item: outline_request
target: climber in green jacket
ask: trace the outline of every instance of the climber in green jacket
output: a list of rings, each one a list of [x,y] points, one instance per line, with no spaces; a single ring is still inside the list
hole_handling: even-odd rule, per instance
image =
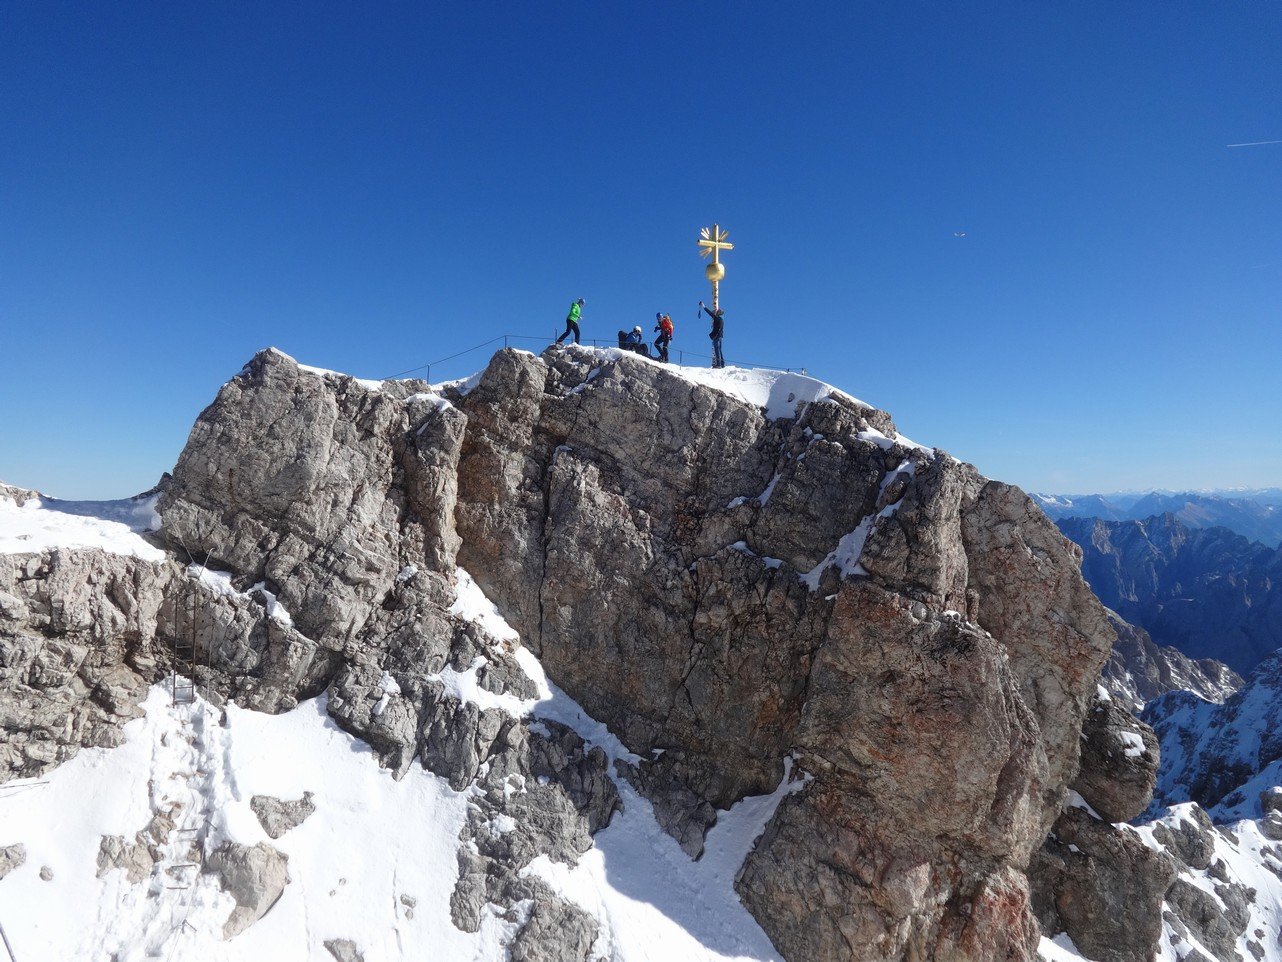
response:
[[[578,322],[581,316],[584,299],[581,297],[571,304],[569,313],[566,318],[566,330],[555,340],[558,345],[573,332],[574,341],[576,345],[580,343],[580,332]]]

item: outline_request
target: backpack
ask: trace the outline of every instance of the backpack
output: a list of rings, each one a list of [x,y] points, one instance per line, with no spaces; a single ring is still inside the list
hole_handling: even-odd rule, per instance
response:
[[[674,325],[669,315],[664,315],[660,323],[660,327],[661,333],[669,338],[673,337],[674,333]]]

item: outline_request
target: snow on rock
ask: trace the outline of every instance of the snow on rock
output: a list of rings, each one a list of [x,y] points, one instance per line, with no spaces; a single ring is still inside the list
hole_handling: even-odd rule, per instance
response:
[[[429,945],[435,958],[502,961],[531,907],[485,908],[478,932],[463,932],[451,921],[451,898],[458,875],[459,840],[469,817],[473,786],[455,792],[445,779],[413,765],[399,781],[387,775],[370,747],[337,727],[322,696],[281,715],[267,715],[228,703],[222,710],[202,700],[176,706],[166,686],[152,687],[141,718],[126,724],[121,748],[85,750],[41,781],[16,781],[0,787],[0,847],[22,843],[28,857],[4,879],[5,926],[17,957],[206,960],[323,959],[327,943],[349,942],[368,959],[417,959]],[[612,962],[646,962],[678,958],[700,962],[781,958],[734,891],[734,877],[783,797],[805,785],[786,761],[784,779],[771,794],[745,799],[721,816],[708,835],[704,857],[694,863],[659,825],[650,802],[620,780],[625,804],[574,867],[540,856],[524,869],[598,919],[597,951]],[[441,678],[454,696],[521,716],[536,731],[544,720],[567,725],[612,758],[638,764],[641,760],[546,677],[536,656],[519,646],[514,655],[538,692],[533,699],[496,695],[476,685],[477,665]],[[229,941],[223,939],[232,912],[247,913],[210,871],[203,872],[190,847],[196,841],[206,853],[264,851],[287,869],[289,882],[263,915]],[[459,570],[455,614],[478,621],[511,645],[520,641],[465,571]],[[272,840],[250,802],[255,797],[309,798],[314,813]],[[190,574],[214,592],[237,594],[228,575],[193,566]],[[401,694],[399,683],[384,671],[376,716]],[[519,829],[511,815],[495,814],[484,827],[496,839]],[[513,776],[510,795],[526,791],[523,778]]]
[[[1144,753],[1145,749],[1144,742],[1142,736],[1137,732],[1126,731],[1118,733],[1118,737],[1122,745],[1126,757],[1131,758],[1138,758]]]
[[[1175,855],[1181,872],[1163,907],[1164,931],[1157,952],[1158,962],[1183,962],[1201,952],[1206,959],[1233,957],[1261,962],[1282,962],[1282,850],[1277,829],[1266,821],[1245,819],[1226,826],[1214,826],[1194,803],[1171,806],[1159,818],[1139,826],[1120,826],[1154,849]]]
[[[1038,955],[1043,962],[1093,962],[1078,950],[1070,937],[1065,933],[1061,933],[1050,939],[1043,937],[1038,948]]]
[[[486,630],[489,634],[500,641],[515,642],[519,641],[519,635],[507,622],[499,612],[497,606],[487,598],[483,591],[470,574],[461,568],[456,568],[456,600],[450,609],[450,613],[476,623]]]
[[[785,760],[785,776],[772,794],[745,799],[722,814],[707,836],[704,854],[697,863],[657,824],[652,805],[624,780],[616,781],[624,805],[607,828],[595,834],[593,847],[573,867],[539,856],[524,871],[546,881],[555,891],[588,911],[601,925],[596,951],[613,962],[645,962],[680,958],[684,960],[779,959],[759,925],[741,904],[734,889],[734,877],[783,797],[805,785],[804,779],[792,779],[792,760]],[[538,696],[525,702],[483,691],[461,690],[463,698],[505,699],[498,707],[533,719],[532,730],[538,730],[540,718],[566,725],[613,760],[638,765],[642,759],[627,749],[617,737],[548,679],[536,655],[520,646],[514,656],[536,687]],[[454,612],[481,623],[496,637],[517,640],[517,635],[464,569],[457,569],[458,595]]]
[[[462,396],[469,394],[480,382],[484,373],[484,368],[468,376],[443,382],[432,386],[432,391],[439,394],[447,390],[451,390]]]
[[[703,857],[693,863],[675,840],[656,825],[650,804],[625,782],[618,783],[625,810],[594,838],[594,845],[572,868],[539,855],[526,870],[596,917],[602,929],[594,951],[614,962],[657,962],[670,959],[697,960],[781,959],[739,899],[733,887],[736,874],[785,795],[804,787],[805,779],[791,780],[791,760],[786,761],[782,783],[769,795],[746,798],[719,817],[707,836]]]
[[[1279,756],[1278,732],[1282,730],[1282,650],[1259,664],[1244,686],[1220,705],[1205,700],[1190,692],[1170,692],[1146,705],[1142,718],[1155,729],[1161,743],[1161,760],[1152,810],[1191,799],[1202,805],[1216,822],[1261,817],[1260,793],[1274,785],[1282,784],[1282,760]]]
[[[338,378],[358,384],[368,390],[375,391],[382,390],[383,381],[378,380],[357,378],[352,375],[327,369],[299,363],[295,358],[276,348],[272,347],[268,349],[272,352],[293,362],[301,371],[327,378]]]
[[[623,349],[567,345],[566,350],[591,353],[603,363],[626,359],[640,363],[654,364],[691,383],[703,385],[764,409],[767,417],[773,419],[795,417],[801,405],[821,402],[840,397],[861,407],[872,409],[869,405],[820,380],[802,374],[766,368],[743,368],[732,366],[718,369],[661,362]]]
[[[349,938],[370,959],[413,959],[429,944],[439,958],[502,960],[514,925],[489,913],[475,935],[459,931],[450,920],[449,899],[457,873],[457,836],[467,818],[467,796],[451,791],[444,780],[415,767],[399,782],[382,773],[369,748],[337,728],[325,711],[324,698],[307,702],[287,714],[271,716],[228,705],[224,713],[204,702],[174,706],[166,689],[156,686],[145,704],[146,716],[125,726],[126,743],[116,750],[88,749],[50,774],[42,784],[10,782],[0,794],[0,843],[24,842],[28,861],[4,880],[4,927],[18,959],[115,958],[121,962],[158,958],[226,962],[328,958],[324,941]],[[249,846],[266,841],[288,857],[289,885],[265,916],[231,941],[223,941],[223,925],[236,904],[213,877],[179,865],[190,861],[183,838],[204,837],[209,851],[230,840]],[[124,871],[109,868],[99,877],[98,853],[103,835],[132,839],[158,815],[172,815],[177,828],[197,828],[195,834],[172,833],[162,861],[143,883],[130,884]],[[313,790],[317,811],[304,823],[271,842],[249,805],[254,794],[294,797]],[[411,896],[418,908],[408,914],[400,896]],[[39,868],[51,866],[53,881],[42,881]]]
[[[853,530],[842,536],[833,550],[810,571],[797,575],[812,593],[817,590],[823,574],[831,566],[837,566],[843,577],[867,574],[859,563],[865,544],[877,520],[887,518],[895,514],[901,502],[896,500],[879,511],[864,517]],[[879,494],[879,499],[900,475],[912,476],[917,463],[907,458],[895,471],[888,472],[882,481]]]
[[[279,601],[276,594],[268,590],[265,582],[260,581],[250,588],[248,594],[257,594],[262,597],[268,615],[271,619],[284,626],[290,626],[294,623],[291,614]]]
[[[475,704],[479,710],[498,709],[514,717],[522,717],[528,713],[533,701],[520,699],[510,694],[493,692],[482,686],[479,680],[479,670],[487,664],[487,659],[479,654],[466,671],[460,672],[447,665],[439,673],[427,677],[441,683],[448,694],[463,703]]]
[[[55,499],[30,498],[20,505],[13,499],[0,495],[0,554],[15,554],[44,551],[55,548],[96,548],[112,554],[131,555],[150,562],[158,562],[164,559],[164,552],[141,537],[139,533],[159,527],[159,518],[155,511],[156,496],[122,501],[92,502],[62,502]]]
[[[247,591],[242,592],[235,588],[231,573],[210,569],[202,565],[192,564],[186,568],[187,575],[197,581],[215,594],[233,598],[258,598],[265,609],[268,617],[282,626],[293,626],[292,615],[278,599],[276,594],[267,589],[265,582],[257,582]]]

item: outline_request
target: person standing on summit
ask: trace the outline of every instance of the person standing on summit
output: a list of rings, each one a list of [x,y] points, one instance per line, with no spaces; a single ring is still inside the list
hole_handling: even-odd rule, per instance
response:
[[[572,333],[576,345],[580,343],[580,336],[579,321],[585,301],[582,297],[571,303],[569,312],[566,318],[566,329],[556,340],[555,344],[561,344],[564,339]]]
[[[725,364],[722,352],[722,341],[724,330],[724,311],[719,307],[714,310],[707,307],[701,300],[698,307],[712,319],[712,328],[709,335],[712,342],[713,354],[712,368],[723,368]]]
[[[658,312],[656,316],[656,325],[654,330],[660,334],[653,343],[658,352],[659,360],[665,363],[669,362],[669,346],[674,336],[674,327],[669,315]]]

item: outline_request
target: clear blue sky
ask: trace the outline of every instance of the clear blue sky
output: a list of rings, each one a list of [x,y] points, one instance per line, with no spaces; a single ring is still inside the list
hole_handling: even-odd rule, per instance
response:
[[[695,246],[698,227],[719,220],[736,241],[723,291],[729,358],[800,366],[893,413],[902,431],[1035,491],[1258,485],[1282,482],[1282,145],[1227,149],[1226,144],[1282,138],[1282,3],[924,2],[831,4],[6,3],[0,12],[0,479],[64,497],[119,497],[150,486],[174,461],[198,412],[257,349],[274,344],[307,364],[384,377],[506,332],[552,335],[573,296],[586,297],[585,335],[605,336],[671,311],[680,347],[708,350],[695,302],[707,292]],[[479,353],[432,372],[456,377],[484,363]]]

